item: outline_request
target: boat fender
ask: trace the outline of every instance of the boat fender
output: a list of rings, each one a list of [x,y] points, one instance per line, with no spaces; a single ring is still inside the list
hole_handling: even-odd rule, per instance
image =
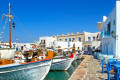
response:
[[[71,54],[69,58],[73,58],[73,54]]]
[[[53,55],[55,53],[52,51],[48,51],[47,54],[48,55],[44,58],[47,59],[53,59]]]

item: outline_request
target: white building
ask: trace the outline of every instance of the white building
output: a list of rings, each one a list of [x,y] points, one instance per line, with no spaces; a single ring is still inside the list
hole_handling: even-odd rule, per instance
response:
[[[33,48],[32,47],[36,44],[34,43],[16,43],[16,50],[20,50],[24,51],[27,50],[32,50]]]
[[[40,42],[44,43],[45,43],[45,47],[49,47],[53,46],[52,43],[57,41],[57,38],[55,37],[50,37],[44,36],[46,37],[40,37],[39,39],[39,43],[42,43]],[[45,41],[46,42],[44,42],[44,41]]]
[[[77,51],[78,48],[78,46],[81,51],[82,49],[82,42],[67,42],[61,41],[57,41],[57,38],[55,37],[41,37],[39,38],[39,42],[40,44],[43,40],[45,44],[45,47],[53,47],[55,49],[59,47],[61,47],[63,49],[70,47],[70,48],[73,47],[74,43]]]
[[[72,48],[75,43],[75,48],[77,51],[79,47],[79,50],[82,50],[82,42],[60,42],[58,41],[54,44],[57,44],[54,46],[58,47],[59,46],[63,49],[68,48],[68,47]]]
[[[89,51],[90,49],[94,51],[96,49],[100,50],[101,41],[98,41],[98,36],[99,38],[98,34],[99,36],[100,32],[93,33],[87,32],[85,32],[85,51]]]
[[[101,30],[101,34],[102,44],[102,54],[113,55],[117,57],[120,57],[120,1],[118,0],[116,0],[116,4],[114,8],[108,17],[103,16],[103,21],[102,22],[98,22],[97,28]]]

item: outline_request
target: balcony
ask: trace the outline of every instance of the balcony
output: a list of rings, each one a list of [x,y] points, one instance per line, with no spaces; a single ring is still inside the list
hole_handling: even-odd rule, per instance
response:
[[[110,31],[103,31],[101,34],[101,38],[108,38],[109,40],[110,36]]]

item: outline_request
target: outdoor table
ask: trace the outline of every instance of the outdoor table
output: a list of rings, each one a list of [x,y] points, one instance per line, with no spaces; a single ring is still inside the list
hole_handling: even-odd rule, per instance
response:
[[[115,58],[104,57],[104,59],[103,59],[105,64],[108,64],[108,61],[115,61]]]
[[[117,80],[119,80],[120,68],[120,64],[116,64],[115,63],[114,68],[117,72]]]

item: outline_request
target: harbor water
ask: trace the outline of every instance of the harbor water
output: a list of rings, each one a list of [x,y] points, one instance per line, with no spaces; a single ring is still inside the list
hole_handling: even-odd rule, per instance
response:
[[[80,65],[81,61],[82,60],[76,60],[75,62],[74,60],[70,67],[67,71],[49,71],[49,72],[45,79],[43,80],[68,80],[77,67]]]

